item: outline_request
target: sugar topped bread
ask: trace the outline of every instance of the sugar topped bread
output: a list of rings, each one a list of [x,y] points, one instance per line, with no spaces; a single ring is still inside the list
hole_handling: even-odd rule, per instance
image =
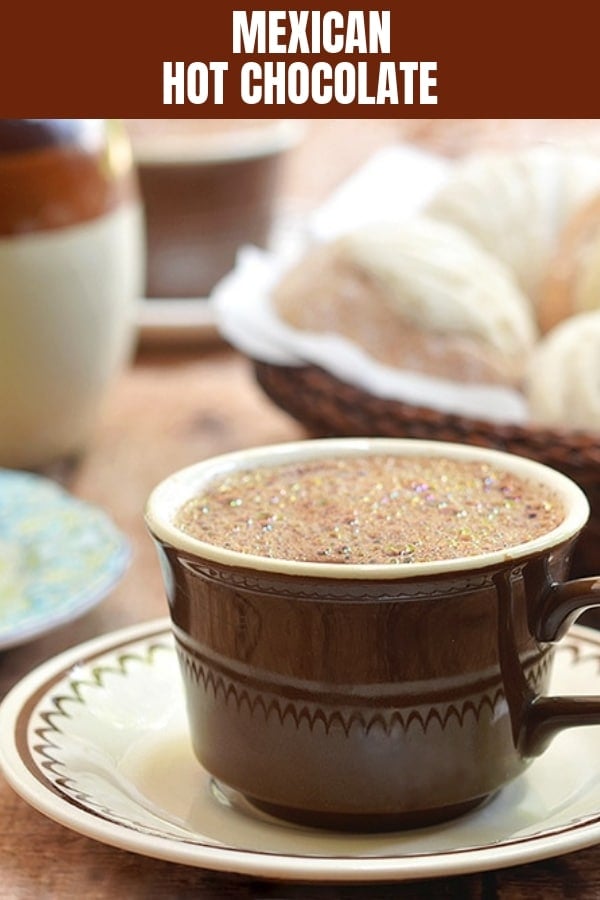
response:
[[[524,291],[536,305],[549,263],[558,245],[560,234],[573,214],[600,190],[600,154],[553,145],[538,145],[518,151],[479,153],[457,164],[447,182],[434,196],[427,209],[429,215],[462,228],[485,249],[506,265]]]
[[[367,226],[312,249],[281,280],[272,294],[272,303],[279,316],[293,327],[314,333],[335,332],[359,344],[367,353],[385,364],[460,381],[507,384],[517,383],[521,378],[524,359],[538,337],[529,302],[505,268],[457,227],[422,216],[401,225]]]
[[[525,381],[525,391],[529,405],[532,422],[537,425],[593,431],[600,431],[600,310],[572,316],[560,323],[541,339],[530,356]]]

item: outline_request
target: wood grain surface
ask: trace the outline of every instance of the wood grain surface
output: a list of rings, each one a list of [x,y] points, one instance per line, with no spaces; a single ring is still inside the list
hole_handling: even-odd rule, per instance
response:
[[[99,606],[78,620],[28,644],[0,653],[0,697],[34,666],[83,640],[168,613],[157,561],[142,520],[144,504],[151,487],[172,470],[210,455],[243,447],[304,437],[301,427],[267,400],[255,383],[249,365],[235,353],[223,347],[191,346],[184,351],[141,353],[127,371],[111,386],[90,449],[67,479],[72,492],[106,509],[133,543],[133,560],[122,582]],[[226,900],[301,898],[308,900],[387,900],[393,898],[454,898],[464,900],[557,900],[570,897],[585,900],[600,898],[600,847],[514,868],[440,880],[393,884],[351,885],[310,885],[263,881],[201,870],[134,855],[85,838],[44,817],[21,800],[0,776],[0,900],[41,900],[183,898]],[[284,185],[285,200],[309,207],[376,146],[399,134],[400,125],[390,119],[370,129],[352,127],[351,134],[362,136],[349,147],[349,123],[323,122],[313,129],[313,143],[291,161]],[[505,133],[499,125],[463,126],[460,136],[455,122],[443,132],[431,119],[410,122],[411,136],[430,145],[445,141],[444,152],[460,152],[482,132]],[[318,172],[309,162],[322,156],[325,147],[330,163]]]
[[[82,641],[123,626],[149,620],[167,613],[157,561],[142,521],[144,501],[152,486],[171,470],[207,456],[240,447],[304,437],[302,429],[261,395],[247,363],[231,351],[218,349],[209,353],[142,358],[116,383],[110,393],[91,448],[69,483],[76,494],[106,508],[134,544],[133,562],[121,583],[97,608],[79,620],[29,644],[0,654],[0,696],[37,664]],[[151,898],[302,898],[318,900],[387,900],[391,898],[435,898],[552,900],[571,896],[585,900],[600,897],[600,847],[508,870],[439,880],[389,885],[302,885],[261,881],[200,870],[141,857],[100,844],[57,825],[28,806],[0,778],[0,899],[39,900],[46,898],[128,898],[132,900]]]

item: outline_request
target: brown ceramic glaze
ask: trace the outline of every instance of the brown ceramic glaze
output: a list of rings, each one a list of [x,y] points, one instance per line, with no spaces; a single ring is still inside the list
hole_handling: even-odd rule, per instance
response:
[[[200,542],[173,539],[157,519],[168,519],[164,488],[162,501],[150,501],[148,521],[159,548],[187,698],[192,741],[199,760],[214,777],[266,811],[294,821],[344,829],[384,829],[428,824],[458,815],[481,802],[522,772],[558,730],[571,725],[600,723],[600,699],[546,698],[555,640],[578,610],[600,602],[597,579],[564,584],[576,533],[585,520],[585,513],[542,545],[522,545],[518,552],[459,561],[426,567],[352,567],[347,575],[324,564],[298,564],[290,569],[237,555],[236,565],[222,559]],[[369,445],[402,453],[411,441],[371,441]],[[366,443],[341,440],[311,444],[335,447]]]
[[[159,165],[144,164],[139,167],[140,182],[146,213],[148,249],[148,290],[151,297],[206,297],[218,279],[233,267],[237,248],[245,243],[265,246],[272,219],[276,162],[272,158],[251,160],[233,165],[212,164],[203,166],[181,165],[174,169]]]
[[[68,227],[98,218],[126,201],[133,201],[137,195],[128,140],[122,124],[116,121],[98,120],[16,120],[0,119],[0,236],[17,236],[29,233]]]
[[[112,379],[128,361],[136,334],[137,304],[143,294],[144,232],[130,145],[123,124],[117,121],[2,119],[0,127],[0,464],[9,467],[43,469],[70,467],[87,449],[100,404]]]
[[[260,122],[254,126],[258,139],[246,146],[247,130],[239,135],[233,130],[223,130],[222,140],[217,141],[214,133],[204,134],[202,120],[197,120],[195,133],[188,130],[179,151],[163,147],[159,139],[154,150],[150,134],[135,143],[139,176],[146,217],[148,255],[147,268],[148,293],[150,297],[206,297],[217,281],[233,267],[237,250],[244,244],[265,245],[273,222],[276,193],[283,153],[290,141],[283,129],[267,124],[261,139]]]

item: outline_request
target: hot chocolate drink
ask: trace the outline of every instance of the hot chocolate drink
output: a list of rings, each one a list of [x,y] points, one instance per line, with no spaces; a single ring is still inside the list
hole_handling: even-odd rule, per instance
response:
[[[600,723],[600,699],[548,695],[554,647],[578,611],[600,603],[597,577],[566,582],[572,548],[590,509],[582,490],[558,472],[527,459],[482,448],[431,441],[367,438],[339,438],[257,447],[202,461],[168,476],[150,495],[145,517],[158,549],[180,665],[192,744],[203,770],[217,781],[227,799],[303,825],[356,832],[428,826],[466,813],[522,774],[555,735],[567,727]]]
[[[209,483],[202,493],[186,503],[177,514],[176,527],[205,542],[239,552],[272,558],[301,561],[352,564],[406,564],[474,556],[515,546],[553,530],[564,519],[563,503],[546,488],[483,462],[421,456],[373,455],[332,457],[239,471]]]

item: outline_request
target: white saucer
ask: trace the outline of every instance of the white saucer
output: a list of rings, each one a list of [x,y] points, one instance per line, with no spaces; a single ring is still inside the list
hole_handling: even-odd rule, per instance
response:
[[[191,344],[198,346],[216,343],[221,340],[210,300],[206,298],[153,298],[144,300],[139,304],[138,325],[138,341],[141,346],[176,346]]]
[[[529,771],[483,807],[451,823],[420,830],[379,835],[339,834],[283,824],[239,805],[229,805],[194,758],[189,745],[178,668],[167,619],[109,634],[68,651],[35,670],[13,689],[0,706],[0,761],[8,781],[27,802],[53,819],[89,837],[137,853],[189,865],[280,879],[354,881],[400,880],[466,873],[524,863],[573,851],[600,842],[600,727],[585,727],[561,734]],[[553,691],[565,693],[600,693],[600,634],[590,629],[574,628],[562,643],[557,654]]]
[[[51,479],[18,470],[0,469],[0,650],[22,644],[78,617],[101,601],[120,579],[130,559],[129,542],[104,511],[75,497]]]

